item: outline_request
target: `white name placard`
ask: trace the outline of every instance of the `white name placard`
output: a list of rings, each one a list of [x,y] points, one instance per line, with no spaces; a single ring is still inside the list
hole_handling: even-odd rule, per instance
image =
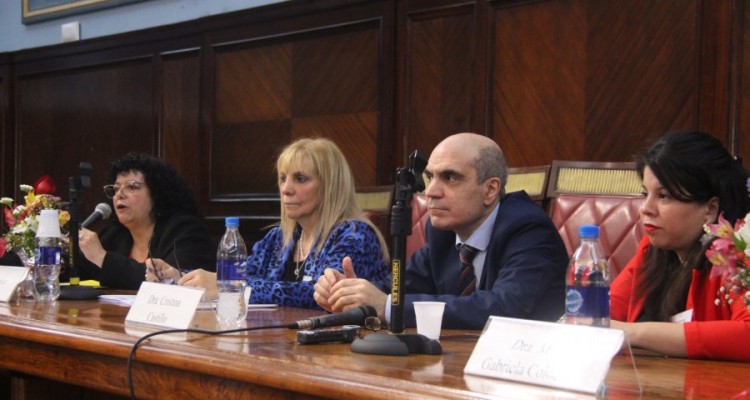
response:
[[[126,322],[131,322],[177,329],[184,329],[188,328],[205,289],[148,282],[143,282],[130,309],[126,318]]]
[[[491,316],[464,370],[465,373],[571,390],[588,393],[595,393],[604,379],[614,356],[619,351],[624,339],[624,332],[620,330],[515,319]]]
[[[14,294],[18,285],[26,276],[28,269],[23,267],[4,266],[0,266],[0,302],[8,302]]]

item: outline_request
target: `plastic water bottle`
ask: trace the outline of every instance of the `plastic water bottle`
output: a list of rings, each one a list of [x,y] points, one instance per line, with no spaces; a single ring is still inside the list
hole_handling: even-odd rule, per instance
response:
[[[31,273],[33,276],[35,300],[39,302],[51,302],[57,300],[60,294],[59,274],[61,269],[61,236],[57,210],[41,210],[39,218],[39,223],[36,236],[35,263]]]
[[[609,296],[610,274],[608,263],[598,240],[599,236],[599,227],[595,225],[583,225],[578,228],[581,242],[571,258],[566,278],[566,323],[604,327],[610,327],[610,307]]]
[[[217,253],[217,275],[218,297],[216,305],[216,313],[219,324],[226,328],[237,327],[245,320],[247,311],[247,304],[244,297],[246,282],[245,270],[247,254],[246,245],[239,232],[239,219],[235,217],[226,217],[225,222],[226,230],[220,241]]]

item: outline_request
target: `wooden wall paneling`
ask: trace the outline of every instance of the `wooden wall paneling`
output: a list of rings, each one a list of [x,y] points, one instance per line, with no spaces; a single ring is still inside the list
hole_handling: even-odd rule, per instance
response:
[[[238,163],[229,166],[235,173],[230,181],[216,173],[211,174],[212,199],[247,197],[254,193],[276,193],[275,177],[271,176],[276,155],[284,145],[300,137],[319,136],[329,137],[338,143],[350,162],[355,159],[361,167],[357,173],[357,184],[365,186],[377,184],[377,145],[378,81],[372,77],[377,76],[379,57],[379,37],[377,24],[367,23],[286,37],[254,41],[247,45],[215,46],[215,134],[212,138],[212,171],[220,171],[219,164]],[[251,157],[223,157],[225,151],[240,151]],[[268,171],[268,178],[256,176],[263,171]],[[242,149],[230,149],[230,141]]]
[[[737,1],[738,25],[739,37],[733,49],[736,53],[734,60],[737,64],[738,75],[735,87],[737,99],[736,108],[737,112],[736,117],[736,134],[737,152],[743,159],[745,168],[750,168],[750,0]]]
[[[488,30],[491,36],[491,49],[488,53],[490,74],[489,87],[490,133],[502,148],[510,165],[521,166],[549,164],[554,158],[571,159],[584,159],[584,136],[586,69],[586,23],[585,2],[571,0],[560,1],[493,3]]]
[[[697,127],[701,78],[700,29],[701,1],[657,1],[601,2],[593,0],[570,0],[541,2],[497,8],[494,33],[495,45],[492,94],[493,130],[513,165],[528,165],[548,163],[555,158],[590,160],[625,161],[642,148],[649,139],[671,129]]]
[[[203,155],[199,113],[195,111],[200,109],[200,49],[190,49],[176,53],[161,54],[157,62],[160,66],[159,83],[156,96],[160,109],[157,114],[159,118],[160,155],[168,162],[178,170],[191,186],[197,199],[200,199],[200,194],[204,189],[202,185],[201,174]]]
[[[92,176],[92,190],[81,194],[81,200],[88,210],[104,198],[100,188],[104,183],[104,175],[112,161],[130,151],[137,151],[154,154],[156,148],[154,126],[151,67],[150,58],[89,68],[18,76],[15,100],[17,105],[16,182],[32,184],[43,174],[49,174],[57,184],[57,194],[68,199],[68,177],[78,175],[78,166],[81,161],[90,161],[94,169]]]
[[[14,168],[14,145],[13,114],[14,103],[12,97],[13,68],[6,55],[0,55],[0,172],[0,196],[10,197],[15,195],[14,190],[13,172]],[[0,228],[1,233],[4,228]]]
[[[377,135],[381,130],[378,119],[380,102],[379,93],[379,72],[382,55],[380,47],[380,21],[372,21],[337,29],[321,31],[299,38],[294,47],[292,85],[292,140],[302,137],[323,136],[332,140],[339,146],[353,170],[357,187],[378,185],[378,158],[380,154]]]
[[[283,47],[277,43],[249,41],[238,44],[205,44],[203,55],[203,66],[204,84],[201,109],[203,117],[204,144],[203,165],[203,205],[207,218],[208,230],[217,242],[224,230],[224,217],[229,216],[241,217],[240,229],[244,239],[249,245],[260,239],[264,233],[262,229],[278,220],[279,210],[278,196],[274,189],[273,162],[277,148],[286,141],[289,122],[277,116],[283,115],[288,103],[287,92],[280,77],[284,76],[289,64],[285,59]]]
[[[697,127],[701,92],[701,55],[699,39],[702,27],[700,22],[701,0],[665,0],[659,1],[641,0],[606,4],[593,0],[587,0],[588,13],[587,50],[586,114],[584,140],[586,147],[582,159],[616,161],[627,161],[645,146],[650,139],[670,130]]]
[[[379,108],[380,104],[378,72],[382,58],[380,24],[377,18],[355,23],[317,29],[301,34],[278,35],[212,45],[213,73],[211,92],[213,101],[209,127],[210,147],[208,178],[210,194],[209,214],[214,218],[229,212],[241,215],[252,225],[265,225],[279,216],[275,170],[275,160],[282,147],[299,137],[322,136],[335,140],[354,169],[357,185],[370,186],[378,184],[379,124]],[[266,214],[271,210],[270,203],[275,205],[271,215]]]
[[[731,119],[730,108],[733,101],[732,95],[735,91],[730,88],[731,83],[735,78],[736,71],[732,70],[732,62],[733,32],[738,28],[733,24],[732,11],[734,0],[703,0],[697,5],[698,10],[700,57],[699,61],[700,75],[700,81],[699,110],[697,128],[715,135],[731,149],[734,141],[730,126]]]
[[[203,173],[207,165],[204,161],[208,158],[208,152],[204,145],[204,137],[202,133],[200,113],[201,105],[201,48],[195,48],[161,54],[158,60],[159,82],[156,99],[160,103],[159,124],[160,155],[180,172],[190,185],[201,209],[205,213],[207,204],[206,197],[207,187],[203,178]],[[224,222],[222,218],[212,218],[205,223],[213,242],[217,244],[224,231]],[[257,227],[249,232],[258,231]],[[251,228],[244,225],[243,229]]]
[[[484,106],[477,101],[478,81],[483,74],[477,70],[477,6],[471,3],[442,1],[436,3],[420,1],[398,2],[399,40],[398,58],[399,77],[398,83],[399,109],[399,129],[401,136],[400,165],[405,165],[408,155],[417,148],[429,155],[436,144],[451,134],[468,131],[482,133],[484,122],[477,120],[476,110]]]
[[[361,176],[356,179],[374,179],[380,184],[392,183],[394,164],[394,95],[395,86],[394,79],[395,2],[391,0],[321,0],[293,2],[283,5],[264,7],[255,12],[237,13],[233,17],[227,16],[222,22],[214,21],[214,25],[230,25],[231,29],[218,29],[207,36],[213,47],[231,43],[285,38],[291,35],[298,35],[294,52],[294,107],[302,106],[312,100],[317,103],[313,106],[328,108],[325,122],[321,125],[330,126],[331,116],[339,115],[335,105],[346,105],[347,109],[360,106],[362,102],[372,102],[372,92],[375,87],[374,107],[367,107],[367,113],[376,110],[377,124],[374,159],[365,161],[375,165],[374,178]],[[327,95],[331,88],[319,85],[329,78],[335,78],[335,87],[347,87],[352,84],[350,91],[361,89],[366,91],[355,97],[336,89]],[[310,49],[324,52],[314,55],[316,64],[307,65],[303,56]],[[299,118],[310,120],[307,115],[295,115],[292,121],[296,133],[303,127]],[[365,30],[376,36],[375,41],[367,38],[356,46],[353,42],[360,39]],[[315,79],[325,79],[321,81],[307,82],[304,74],[313,74]],[[312,93],[300,92],[300,84],[308,86]],[[320,57],[327,58],[328,65],[320,64]],[[335,61],[334,57],[343,57],[339,66]],[[343,124],[348,126],[350,116],[346,116]],[[345,53],[330,53],[344,49]],[[361,157],[361,152],[355,152],[354,156]],[[370,116],[361,116],[365,121]],[[336,47],[342,45],[349,48]]]

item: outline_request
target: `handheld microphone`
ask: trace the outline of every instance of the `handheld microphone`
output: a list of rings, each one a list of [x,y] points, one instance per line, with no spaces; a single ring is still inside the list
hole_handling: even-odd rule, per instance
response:
[[[371,317],[377,317],[377,312],[372,306],[361,306],[345,312],[310,318],[305,320],[301,320],[287,326],[290,329],[313,329],[336,326],[347,325],[363,325],[366,318]]]
[[[110,206],[106,203],[99,203],[95,208],[95,209],[86,219],[86,220],[82,222],[80,226],[83,228],[88,228],[89,226],[102,219],[109,218],[112,211]]]

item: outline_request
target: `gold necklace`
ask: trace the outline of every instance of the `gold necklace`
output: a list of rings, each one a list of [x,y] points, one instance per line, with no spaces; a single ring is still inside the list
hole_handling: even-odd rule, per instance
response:
[[[298,282],[300,279],[300,275],[302,268],[304,265],[305,258],[303,256],[302,244],[304,240],[304,232],[303,230],[298,241],[298,260],[296,264],[294,272],[295,278]]]

